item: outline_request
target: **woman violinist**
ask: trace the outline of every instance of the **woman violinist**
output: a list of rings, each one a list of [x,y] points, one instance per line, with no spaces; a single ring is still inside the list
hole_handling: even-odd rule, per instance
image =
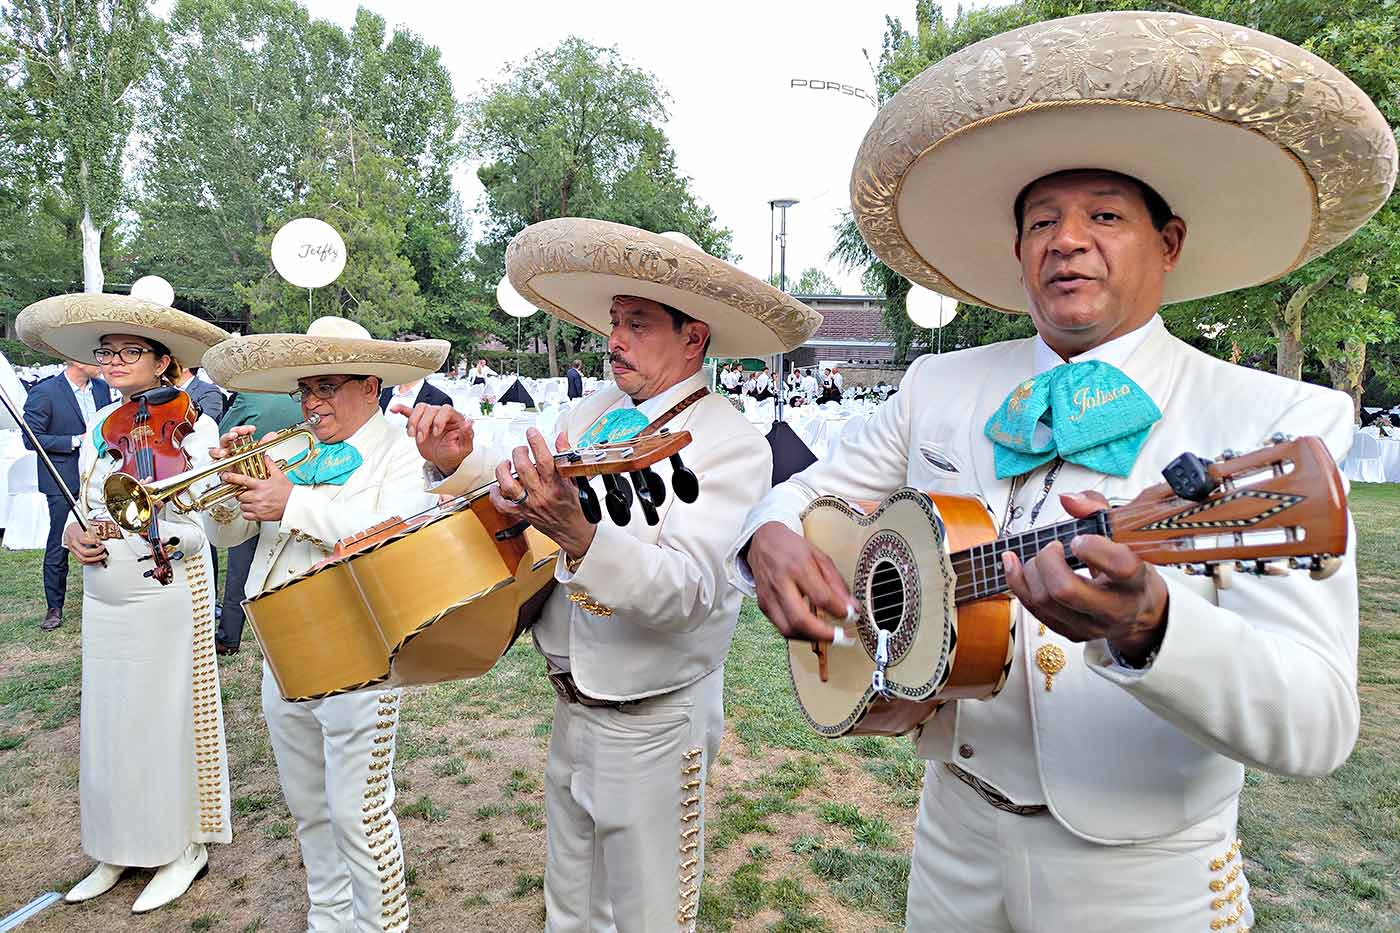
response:
[[[165,379],[175,362],[196,366],[206,349],[228,336],[222,329],[172,308],[124,296],[87,294],[58,296],[28,307],[17,320],[18,333],[28,345],[72,359],[94,359],[125,401],[99,409],[81,447],[79,503],[91,530],[84,532],[75,520],[65,529],[64,542],[84,566],[80,751],[81,848],[99,865],[65,896],[70,903],[88,900],[111,890],[129,867],[158,869],[131,908],[139,914],[179,898],[207,867],[206,842],[231,842],[227,765],[214,643],[214,587],[210,549],[197,516],[162,509],[149,535],[123,531],[107,514],[103,484],[114,471],[127,472],[140,481],[160,479],[209,462],[209,449],[218,445],[218,427]]]

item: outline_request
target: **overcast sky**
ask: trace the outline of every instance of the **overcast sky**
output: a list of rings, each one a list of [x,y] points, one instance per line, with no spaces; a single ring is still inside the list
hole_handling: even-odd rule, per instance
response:
[[[667,131],[683,171],[693,179],[695,193],[715,210],[720,223],[732,228],[740,267],[762,278],[769,274],[770,199],[794,197],[802,202],[789,210],[787,264],[790,282],[812,264],[824,268],[847,294],[861,291],[858,273],[843,273],[826,258],[832,244],[831,228],[848,203],[847,188],[853,155],[876,111],[872,103],[853,95],[791,86],[792,79],[813,79],[851,86],[875,96],[870,62],[877,62],[887,13],[912,26],[914,0],[709,0],[699,3],[614,3],[542,0],[471,4],[438,0],[364,0],[363,5],[384,16],[391,28],[401,24],[439,47],[461,101],[474,95],[484,80],[496,80],[503,67],[574,33],[597,45],[616,46],[627,61],[653,73],[672,96]],[[351,26],[358,3],[348,0],[302,0],[314,16]],[[482,193],[471,165],[461,172],[458,185],[465,207],[474,208]]]

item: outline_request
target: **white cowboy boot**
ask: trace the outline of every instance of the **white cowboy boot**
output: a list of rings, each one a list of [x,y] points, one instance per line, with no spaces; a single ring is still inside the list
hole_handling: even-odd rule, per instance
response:
[[[95,898],[105,893],[115,886],[125,871],[125,867],[103,863],[98,863],[91,873],[69,891],[64,898],[67,903],[78,903]]]
[[[159,869],[138,898],[132,908],[133,913],[142,913],[154,910],[177,899],[185,893],[193,882],[207,871],[208,857],[206,847],[202,844],[191,844],[179,858]]]

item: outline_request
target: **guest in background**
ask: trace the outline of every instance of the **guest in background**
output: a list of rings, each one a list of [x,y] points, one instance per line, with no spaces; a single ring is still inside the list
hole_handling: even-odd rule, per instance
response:
[[[37,383],[28,393],[22,415],[74,496],[79,492],[79,453],[83,438],[97,411],[111,403],[112,397],[106,382],[97,377],[101,368],[94,364],[70,360],[62,373]],[[63,547],[62,536],[68,521],[68,504],[51,475],[41,468],[38,472],[38,490],[46,495],[50,520],[43,569],[47,611],[40,629],[51,631],[61,625],[68,570],[68,551]],[[26,447],[33,449],[27,436],[24,440]]]
[[[803,377],[801,381],[801,390],[803,394],[809,402],[815,402],[818,396],[819,388],[818,382],[815,375],[815,368],[807,372]]]
[[[411,410],[414,405],[421,403],[436,405],[452,405],[452,399],[448,394],[430,383],[424,378],[408,383],[384,388],[379,395],[379,406],[391,422],[397,424],[406,424],[406,420],[402,415],[394,414],[392,405],[400,404]]]
[[[483,358],[478,360],[471,374],[471,385],[486,385],[487,376],[494,376],[498,374],[486,364],[486,360]]]
[[[171,380],[174,385],[189,395],[199,413],[205,415],[216,423],[223,417],[227,402],[222,390],[211,382],[197,378],[195,371],[184,367],[177,363],[172,367]]]
[[[575,359],[566,373],[567,383],[567,395],[569,399],[578,399],[583,397],[583,379],[581,374],[582,364],[581,360]]]
[[[253,436],[259,438],[295,425],[303,420],[301,405],[282,392],[239,392],[234,394],[228,409],[219,423],[220,436],[228,434],[235,428],[246,425],[254,426]],[[252,538],[228,549],[224,594],[215,639],[216,651],[223,656],[238,653],[245,618],[242,605],[248,576],[256,552],[257,538]]]

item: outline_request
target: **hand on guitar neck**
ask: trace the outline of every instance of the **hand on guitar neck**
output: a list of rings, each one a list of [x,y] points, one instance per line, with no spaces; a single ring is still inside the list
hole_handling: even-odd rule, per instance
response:
[[[1067,564],[1065,547],[1057,540],[1049,542],[1034,558],[1024,562],[1010,549],[1001,555],[1008,587],[1029,614],[1074,643],[1105,639],[1124,660],[1139,666],[1157,649],[1164,634],[1168,596],[1166,584],[1156,569],[1142,560],[1130,547],[1099,535],[1075,536],[1068,544],[1069,553],[1092,572],[1090,580],[1079,575]],[[1061,495],[1061,501],[1070,517],[1085,518],[1110,507],[1102,496],[1093,492]],[[1155,487],[1139,497],[1161,498],[1162,487]]]
[[[534,427],[526,431],[527,447],[515,447],[511,461],[498,464],[495,473],[497,484],[490,494],[492,503],[502,516],[513,522],[525,521],[555,541],[570,558],[579,558],[588,550],[596,533],[596,526],[585,517],[575,485],[559,473],[554,456],[541,432]],[[567,434],[560,433],[556,440],[556,450],[562,454],[570,449]]]

